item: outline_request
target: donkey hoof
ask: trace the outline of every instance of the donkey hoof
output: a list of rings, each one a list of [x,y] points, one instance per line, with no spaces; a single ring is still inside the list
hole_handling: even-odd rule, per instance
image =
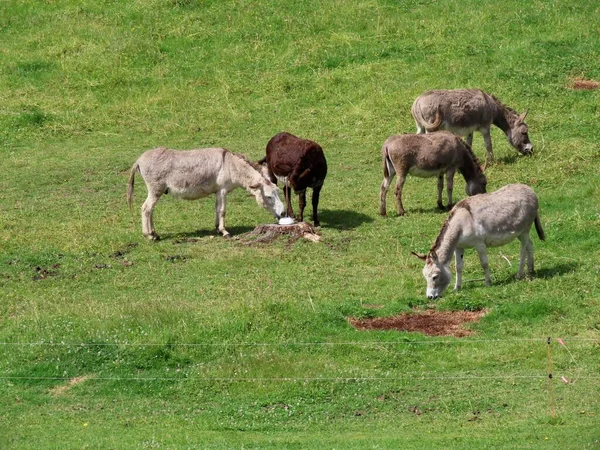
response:
[[[228,233],[224,233],[223,236],[223,238],[227,239],[231,239],[233,237]]]
[[[144,237],[151,241],[158,241],[160,240],[160,236],[155,232],[153,232],[149,234],[145,234]]]

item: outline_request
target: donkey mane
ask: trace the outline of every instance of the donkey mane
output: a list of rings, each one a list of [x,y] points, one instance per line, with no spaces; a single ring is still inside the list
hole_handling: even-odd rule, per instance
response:
[[[512,108],[502,103],[497,97],[492,94],[487,94],[495,101],[499,107],[501,111],[507,111],[517,116],[519,116],[518,112]]]
[[[237,157],[243,161],[251,166],[251,167],[260,172],[260,168],[259,164],[250,160],[244,155],[240,153],[232,152],[228,150],[225,151],[229,153],[232,155]]]
[[[464,198],[463,200],[459,201],[450,212],[441,229],[437,237],[430,250],[430,252],[439,248],[449,227],[449,223],[455,214],[459,209],[464,209],[471,213],[470,207]]]

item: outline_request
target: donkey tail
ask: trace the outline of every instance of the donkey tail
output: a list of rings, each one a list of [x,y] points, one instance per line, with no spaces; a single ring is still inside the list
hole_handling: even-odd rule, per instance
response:
[[[128,184],[127,197],[127,203],[130,210],[131,211],[132,210],[132,206],[134,187],[135,175],[138,170],[139,170],[139,165],[137,161],[132,167]]]
[[[535,223],[535,225],[536,231],[540,240],[544,241],[545,240],[545,236],[541,223],[541,219],[540,221],[539,215],[536,215],[534,223]]]
[[[384,145],[382,149],[382,158],[383,168],[384,178],[388,178],[390,174],[389,171],[388,164],[392,164],[389,156],[388,149],[386,145]]]
[[[431,132],[439,130],[442,123],[442,115],[439,110],[439,106],[436,110],[435,118],[433,123],[428,122],[425,118],[419,103],[420,97],[415,100],[412,106],[411,111],[413,117],[417,123],[418,128],[423,127],[426,132]]]

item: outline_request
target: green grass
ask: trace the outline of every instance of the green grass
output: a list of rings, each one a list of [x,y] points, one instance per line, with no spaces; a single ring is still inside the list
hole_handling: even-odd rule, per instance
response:
[[[0,448],[600,448],[599,287],[600,263],[599,92],[570,90],[571,78],[599,79],[597,2],[389,1],[344,2],[332,0],[289,2],[158,0],[141,2],[8,0],[0,3],[0,373]],[[435,210],[435,181],[409,178],[404,188],[407,217],[396,217],[388,193],[388,218],[378,217],[381,145],[389,135],[415,131],[409,108],[416,95],[431,88],[481,87],[520,112],[529,108],[528,123],[535,153],[531,159],[517,155],[497,128],[491,133],[497,162],[487,170],[490,191],[512,182],[529,183],[539,195],[546,243],[534,238],[537,275],[517,282],[518,243],[490,251],[493,287],[470,281],[459,294],[448,292],[435,306],[442,310],[488,309],[490,314],[471,327],[477,334],[460,340],[396,332],[357,332],[345,318],[386,316],[428,307],[420,262],[409,253],[427,251],[446,217]],[[252,246],[214,236],[214,198],[189,203],[162,198],[154,214],[162,242],[150,243],[142,239],[139,211],[146,190],[138,177],[132,216],[124,201],[129,169],[141,152],[162,145],[178,149],[223,146],[259,160],[269,138],[282,129],[318,141],[325,150],[330,170],[321,197],[322,243],[280,241]],[[226,225],[236,236],[272,219],[244,191],[229,194]],[[551,336],[557,418],[550,413],[546,337]],[[475,253],[466,253],[465,280],[483,277]],[[474,136],[474,152],[484,158],[483,138]],[[457,176],[454,196],[464,197],[464,181]],[[68,379],[88,377],[70,387]],[[565,338],[568,351],[555,340]]]

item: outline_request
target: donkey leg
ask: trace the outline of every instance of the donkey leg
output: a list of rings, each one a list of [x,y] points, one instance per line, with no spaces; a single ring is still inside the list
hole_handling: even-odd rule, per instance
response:
[[[226,238],[231,238],[230,234],[225,228],[224,224],[226,204],[226,198],[227,190],[220,190],[216,192],[216,215],[215,224],[217,232],[222,235]]]
[[[473,131],[466,136],[465,141],[469,147],[472,147],[473,133]]]
[[[475,247],[479,257],[481,265],[484,271],[485,275],[485,282],[486,286],[491,286],[491,279],[489,267],[489,263],[487,255],[487,250],[485,244],[482,244],[476,247]]]
[[[385,163],[387,167],[387,175],[385,170],[384,173],[384,178],[381,184],[380,191],[380,212],[379,212],[381,216],[387,216],[386,199],[387,193],[396,172],[395,171],[392,164],[390,164],[386,159]]]
[[[462,274],[464,263],[464,249],[459,248],[457,247],[455,251],[456,278],[454,290],[457,291],[461,289],[462,283]]]
[[[320,193],[322,186],[317,186],[313,188],[312,198],[313,218],[313,222],[315,227],[319,227],[320,223],[318,217],[318,205],[319,201]]]
[[[287,216],[292,217],[294,217],[293,208],[292,209],[291,198],[291,188],[286,182],[283,187],[285,200],[286,202],[286,212]]]
[[[520,251],[520,259],[519,270],[517,274],[517,279],[523,278],[525,274],[524,275],[525,261],[527,260],[528,269],[528,273],[533,273],[534,266],[533,253],[533,245],[528,232],[520,236],[519,239],[521,244]]]
[[[159,235],[155,232],[152,218],[153,214],[153,210],[161,195],[157,195],[149,191],[146,199],[142,206],[142,215],[141,213],[142,221],[142,229],[144,237],[145,237],[151,240],[158,240],[160,239]]]
[[[490,131],[489,127],[481,130],[484,140],[487,153],[487,160],[486,165],[492,162],[493,162],[494,158],[493,154],[491,137],[490,135]]]
[[[405,213],[402,202],[402,191],[406,178],[406,173],[400,172],[398,175],[398,179],[396,184],[395,193],[397,204],[397,210],[398,216],[403,216]]]
[[[306,189],[302,191],[298,192],[299,200],[299,222],[303,222],[303,217],[304,211],[306,204]]]
[[[449,169],[446,173],[446,179],[447,201],[448,199],[447,209],[450,210],[454,205],[452,196],[453,192],[453,184],[455,172],[455,169]]]
[[[438,209],[442,210],[444,209],[442,195],[444,184],[444,176],[445,175],[441,174],[438,176],[437,191],[437,203]]]

